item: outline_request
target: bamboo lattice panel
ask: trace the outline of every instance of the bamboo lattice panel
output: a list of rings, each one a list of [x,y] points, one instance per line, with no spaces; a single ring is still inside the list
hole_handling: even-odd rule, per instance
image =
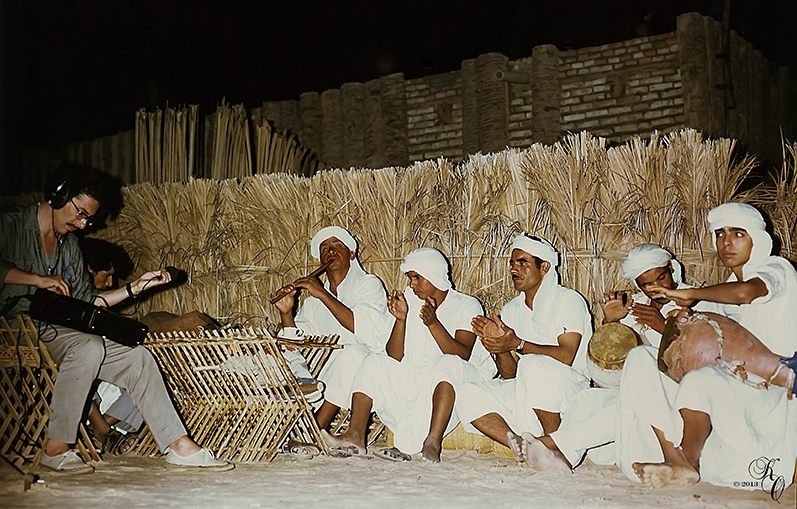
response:
[[[190,436],[199,444],[214,451],[219,458],[242,462],[271,461],[288,437],[315,444],[323,451],[327,451],[312,411],[280,351],[280,343],[263,330],[234,330],[193,333],[150,334],[145,342],[164,372],[178,411],[183,418]],[[292,342],[291,346],[300,349],[310,360],[308,366],[313,376],[317,374],[333,348],[338,348],[336,336],[310,338],[303,342]],[[160,452],[149,433],[137,450],[137,454],[150,455]]]
[[[0,436],[2,440],[0,451],[5,458],[21,469],[27,461],[37,466],[46,436],[50,413],[50,402],[57,373],[57,366],[51,357],[44,343],[39,341],[37,329],[29,316],[19,316],[12,326],[4,317],[0,317]],[[85,461],[99,460],[98,454],[81,423],[78,432],[77,449]]]

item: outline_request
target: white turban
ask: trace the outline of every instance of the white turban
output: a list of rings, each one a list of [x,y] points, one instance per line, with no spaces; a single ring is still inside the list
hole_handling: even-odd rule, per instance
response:
[[[330,238],[334,237],[341,241],[349,250],[356,253],[358,245],[355,239],[343,228],[336,226],[329,226],[318,231],[311,241],[311,255],[320,260],[320,244]]]
[[[400,266],[401,272],[406,273],[410,271],[416,272],[427,280],[439,290],[446,291],[452,288],[452,284],[449,277],[449,267],[446,259],[441,252],[433,248],[421,247],[411,252],[405,257],[404,261]]]
[[[747,267],[755,268],[768,259],[772,251],[772,239],[765,229],[766,225],[763,217],[757,209],[747,204],[731,202],[720,205],[711,210],[708,215],[709,228],[714,248],[716,249],[716,238],[715,231],[724,227],[744,229],[752,239],[753,244],[749,260],[742,268],[742,274]]]
[[[523,232],[515,238],[512,245],[511,250],[519,249],[550,263],[552,270],[558,266],[558,254],[551,244],[543,239],[530,237]],[[550,273],[556,271],[548,271]]]
[[[668,263],[672,263],[672,276],[675,283],[679,285],[682,281],[682,269],[680,263],[674,260],[671,253],[658,245],[657,244],[642,244],[631,249],[626,258],[622,263],[623,277],[631,281],[636,285],[636,280],[640,275],[653,268],[666,267]]]

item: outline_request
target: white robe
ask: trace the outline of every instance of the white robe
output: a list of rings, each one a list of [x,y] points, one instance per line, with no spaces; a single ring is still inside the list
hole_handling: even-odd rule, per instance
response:
[[[490,413],[500,414],[514,432],[529,432],[538,436],[543,431],[534,409],[560,413],[565,411],[569,402],[581,391],[589,387],[589,379],[586,375],[586,344],[592,333],[592,321],[585,301],[577,292],[558,285],[552,289],[548,298],[557,305],[545,306],[545,314],[533,311],[526,306],[524,294],[519,295],[504,306],[501,313],[502,321],[513,329],[519,338],[541,345],[558,345],[558,336],[569,331],[581,334],[581,341],[572,367],[543,355],[523,355],[518,363],[516,378],[509,380],[491,380],[475,384],[469,383],[457,388],[457,401],[458,413],[467,432],[479,433],[470,422]]]
[[[443,355],[431,334],[419,317],[422,302],[407,288],[404,293],[410,308],[406,323],[404,356],[400,362],[386,355],[369,355],[362,364],[354,380],[352,391],[365,394],[373,400],[373,410],[394,434],[394,444],[399,450],[413,454],[420,451],[423,441],[428,434],[432,408],[432,395],[439,382],[446,381],[455,387],[467,381],[479,381],[491,378],[495,373],[495,363],[480,342],[476,340],[469,362],[455,355]],[[437,318],[453,337],[457,330],[471,331],[471,320],[482,312],[481,304],[474,298],[451,289],[436,311]],[[459,423],[456,407],[444,433],[450,432]]]
[[[796,400],[788,401],[785,389],[775,387],[765,390],[746,386],[719,369],[709,366],[691,372],[678,384],[657,370],[657,352],[640,346],[632,351],[626,361],[621,388],[618,465],[630,480],[639,481],[631,466],[635,462],[662,462],[663,456],[651,425],[663,431],[668,441],[680,446],[684,429],[679,409],[686,408],[710,414],[712,431],[703,448],[700,467],[701,479],[716,485],[748,489],[760,489],[748,471],[751,463],[761,457],[779,458],[774,465],[778,474],[783,476],[787,485],[791,484],[797,453],[797,417]],[[745,280],[759,277],[767,286],[767,295],[745,305],[715,305],[716,310],[738,321],[775,353],[787,357],[797,349],[797,312],[797,273],[786,260],[778,257],[768,257],[765,261],[745,274]],[[728,281],[737,281],[733,274]]]
[[[311,296],[304,301],[295,318],[296,326],[304,331],[305,335],[325,335],[336,334],[340,335],[339,343],[344,348],[333,351],[318,377],[326,386],[324,396],[326,400],[342,408],[350,408],[351,385],[356,372],[365,357],[371,353],[383,353],[389,335],[392,316],[387,309],[387,295],[381,280],[375,276],[365,273],[355,259],[352,263],[348,273],[337,289],[337,298],[354,313],[354,333],[345,328],[319,299]],[[309,374],[293,368],[297,363],[298,352],[286,352],[285,355],[296,376],[309,376]],[[328,280],[324,286],[329,291]]]
[[[550,435],[559,449],[574,467],[580,462],[586,452],[595,464],[616,464],[619,451],[616,446],[618,432],[620,390],[609,388],[593,388],[578,394],[570,404],[567,412],[562,415],[562,421],[558,429]],[[649,347],[654,359],[661,340],[661,333],[639,322],[630,313],[619,322],[635,330]],[[681,308],[670,300],[662,306],[661,313],[665,317],[671,310]],[[633,301],[649,305],[651,301],[642,291],[633,296]],[[680,283],[677,288],[690,288],[691,286]],[[646,405],[650,402],[642,400],[635,404]],[[665,376],[668,381],[675,385],[669,378]]]

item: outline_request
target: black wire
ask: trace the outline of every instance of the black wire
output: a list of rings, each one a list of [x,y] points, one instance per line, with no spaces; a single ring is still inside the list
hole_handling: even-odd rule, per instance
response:
[[[116,311],[119,315],[124,316],[130,317],[135,315],[138,313],[141,303],[140,298],[134,299],[134,305],[132,311],[124,312],[120,310]],[[152,277],[145,282],[141,292],[135,297],[140,297],[141,294],[147,289],[147,285],[153,281],[160,278],[156,277]]]

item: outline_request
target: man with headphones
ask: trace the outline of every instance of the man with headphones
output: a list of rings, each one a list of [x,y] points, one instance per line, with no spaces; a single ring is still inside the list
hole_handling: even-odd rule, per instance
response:
[[[101,291],[95,288],[85,265],[77,237],[71,234],[118,212],[122,207],[121,183],[99,170],[72,163],[63,163],[57,173],[58,183],[46,192],[47,201],[0,216],[0,306],[15,297],[31,294],[38,288],[73,297],[103,307],[112,306],[128,298],[136,298],[143,291],[169,282],[171,278],[167,270],[149,271],[123,288]],[[131,348],[96,335],[86,333],[67,327],[41,322],[40,337],[60,367],[53,391],[48,432],[41,460],[43,466],[62,472],[81,473],[94,471],[69,446],[76,441],[78,426],[94,379],[104,380],[128,390],[160,448],[166,452],[166,462],[182,466],[228,470],[234,466],[214,458],[212,452],[199,446],[189,436],[170,400],[157,364],[149,352],[142,346]],[[22,299],[5,314],[12,319],[28,310],[28,301]]]

